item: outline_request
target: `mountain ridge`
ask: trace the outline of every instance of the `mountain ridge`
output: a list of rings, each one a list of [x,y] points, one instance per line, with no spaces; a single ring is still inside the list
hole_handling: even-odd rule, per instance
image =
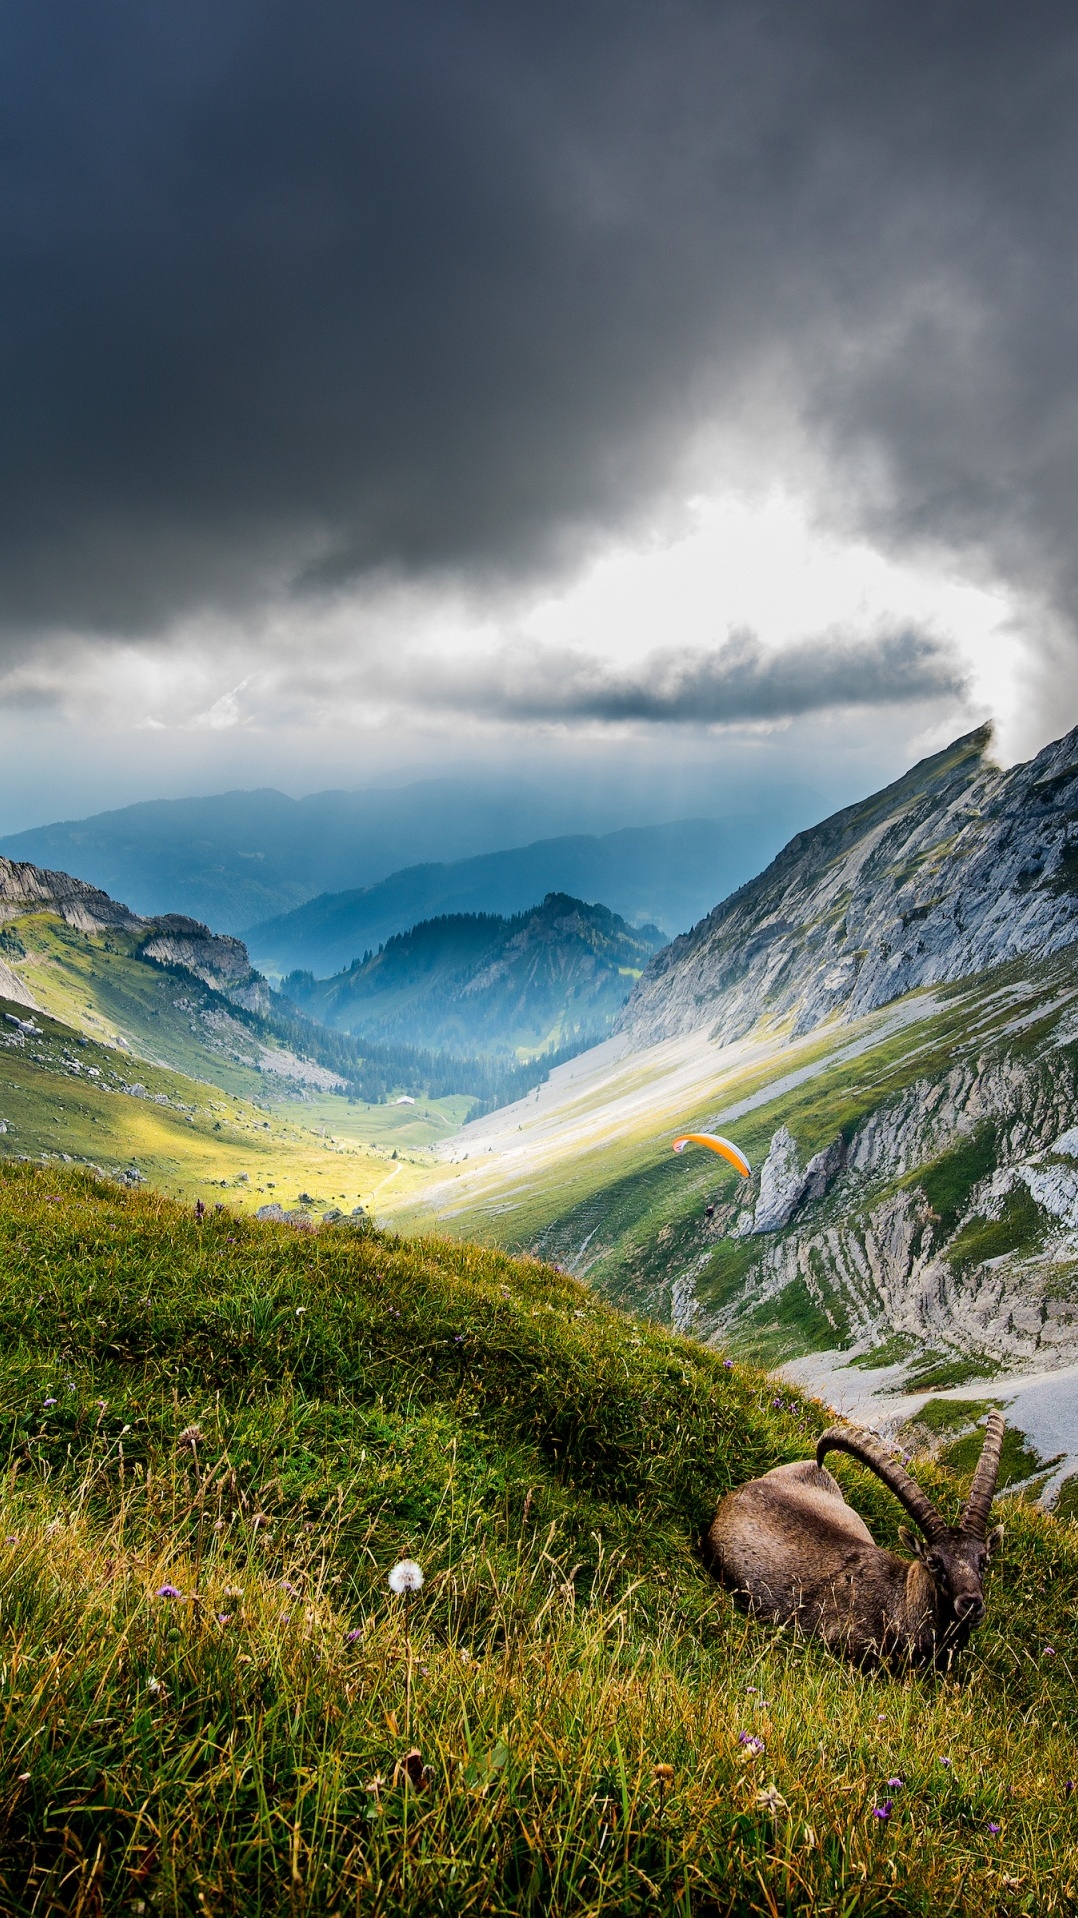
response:
[[[73,929],[88,934],[114,930],[139,936],[138,956],[164,965],[180,965],[211,987],[233,993],[259,983],[242,940],[214,933],[201,922],[176,913],[144,918],[103,891],[67,873],[10,860],[0,854],[0,926],[33,911],[54,913]],[[3,960],[3,995],[29,1005],[35,1003],[15,968]]]
[[[260,969],[281,976],[298,968],[327,973],[346,968],[361,953],[422,921],[447,914],[494,912],[504,916],[527,910],[551,891],[599,901],[630,923],[651,922],[667,933],[690,919],[710,880],[700,874],[716,874],[729,856],[729,825],[701,819],[648,827],[627,827],[606,835],[568,835],[450,863],[432,862],[406,868],[371,887],[320,895],[287,914],[248,929],[245,936]]]
[[[607,792],[604,785],[573,778],[538,785],[518,777],[444,775],[415,779],[404,786],[333,789],[294,798],[272,787],[139,802],[82,818],[27,828],[0,837],[0,853],[12,859],[76,874],[147,915],[176,911],[194,916],[219,931],[237,934],[287,913],[317,896],[373,886],[419,864],[453,863],[557,838],[604,837],[635,818],[645,831],[691,809],[707,818],[715,843],[701,884],[686,867],[668,901],[632,901],[623,891],[608,901],[626,917],[660,917],[668,935],[694,922],[719,895],[760,867],[799,821],[820,808],[819,797],[796,782],[770,786],[746,806],[726,780],[696,793],[689,808],[675,795],[656,790]],[[556,889],[587,897],[608,897],[609,886],[593,884],[578,866],[566,865],[529,880],[526,895],[416,902],[408,915],[374,933],[373,943],[440,909],[515,911]],[[335,955],[319,970],[332,971],[372,941],[369,936],[353,951]],[[283,968],[306,962],[300,953]]]
[[[655,928],[632,929],[603,905],[587,905],[564,894],[549,893],[540,905],[510,918],[490,914],[448,915],[419,923],[331,979],[316,981],[310,974],[292,973],[282,983],[282,992],[310,1015],[339,1030],[436,1047],[459,1046],[471,1051],[523,1047],[540,1051],[590,1034],[599,1039],[609,1029],[629,990],[663,937]]]
[[[653,959],[617,1024],[633,1044],[644,1045],[707,1025],[722,1038],[737,1038],[762,1019],[798,1035],[833,1017],[853,1019],[918,987],[957,979],[1026,953],[1045,956],[1078,938],[1078,728],[1047,746],[1031,760],[1003,772],[987,760],[991,731],[983,726],[922,762],[884,790],[795,836],[765,871],[742,887]]]

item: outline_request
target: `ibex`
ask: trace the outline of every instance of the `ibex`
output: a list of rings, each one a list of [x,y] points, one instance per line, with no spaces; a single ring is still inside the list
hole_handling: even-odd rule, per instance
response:
[[[976,1473],[957,1526],[948,1525],[923,1491],[871,1436],[854,1428],[832,1427],[819,1438],[815,1459],[781,1466],[725,1496],[708,1534],[719,1577],[753,1613],[819,1636],[833,1649],[865,1665],[895,1659],[949,1666],[984,1616],[983,1574],[1002,1531],[986,1532],[1000,1466],[1004,1419],[991,1413]],[[899,1538],[917,1555],[909,1562],[878,1546],[822,1461],[830,1450],[843,1451],[871,1469],[891,1489],[923,1533],[923,1542],[902,1526]]]

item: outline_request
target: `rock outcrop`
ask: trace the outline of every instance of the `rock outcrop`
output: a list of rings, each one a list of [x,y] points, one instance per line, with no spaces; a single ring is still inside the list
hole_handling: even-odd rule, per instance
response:
[[[138,935],[137,956],[155,963],[183,967],[211,987],[246,1004],[265,993],[264,983],[252,968],[245,944],[237,938],[215,934],[200,922],[177,914],[145,919],[100,890],[67,874],[0,857],[0,925],[34,912],[53,913],[80,932],[94,934],[115,931]],[[0,958],[0,995],[31,1006],[35,1003],[18,970],[17,962]]]
[[[67,874],[0,857],[0,923],[37,911],[53,912],[81,932],[92,933],[113,929],[136,931],[150,924],[102,891]]]
[[[246,947],[243,942],[232,936],[214,934],[197,921],[178,915],[167,915],[148,922],[149,934],[139,948],[139,956],[159,963],[183,967],[217,990],[228,992],[247,986],[252,977],[252,969]]]
[[[774,1133],[760,1176],[760,1192],[750,1229],[753,1234],[763,1234],[778,1230],[787,1225],[800,1206],[823,1197],[846,1162],[846,1146],[841,1137],[813,1156],[802,1171],[797,1144],[784,1124]]]
[[[1038,1058],[1007,1055],[959,1064],[941,1077],[921,1079],[871,1113],[845,1148],[840,1140],[816,1158],[831,1161],[824,1192],[799,1170],[798,1147],[787,1125],[777,1128],[761,1171],[759,1197],[749,1234],[760,1235],[760,1250],[732,1298],[710,1310],[683,1271],[674,1282],[670,1314],[697,1336],[727,1341],[797,1289],[831,1327],[835,1344],[865,1351],[899,1334],[915,1349],[957,1350],[997,1365],[1036,1362],[1050,1368],[1073,1361],[1078,1349],[1078,1129],[1071,1121],[1078,1103],[1078,1066],[1070,1050],[1052,1046]],[[985,1175],[971,1180],[952,1216],[942,1219],[929,1201],[930,1168],[989,1132],[995,1163]],[[1014,1229],[999,1239],[1005,1251],[992,1257],[984,1234],[995,1223],[1009,1219]]]
[[[886,790],[795,837],[768,869],[653,959],[617,1024],[642,1046],[707,1026],[719,1039],[737,1038],[763,1018],[801,1034],[833,1016],[855,1018],[919,986],[951,981],[1024,954],[1046,955],[1078,939],[1078,728],[1025,764],[1001,772],[987,757],[990,735],[984,727],[924,762]]]

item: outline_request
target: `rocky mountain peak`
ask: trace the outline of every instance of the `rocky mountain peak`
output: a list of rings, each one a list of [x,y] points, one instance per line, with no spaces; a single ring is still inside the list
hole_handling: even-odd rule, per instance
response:
[[[721,904],[704,921],[655,956],[618,1022],[641,1046],[706,1026],[720,1039],[735,1038],[763,1020],[800,1034],[833,1017],[854,1018],[925,984],[947,982],[1020,955],[1050,953],[1078,939],[1078,728],[1030,760],[1004,772],[989,760],[990,729],[981,727],[918,765],[887,789],[795,836],[764,872]]]

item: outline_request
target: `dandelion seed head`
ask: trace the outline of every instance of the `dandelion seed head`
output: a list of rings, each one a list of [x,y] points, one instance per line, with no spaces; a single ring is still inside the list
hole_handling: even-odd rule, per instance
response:
[[[418,1591],[423,1586],[424,1574],[418,1563],[411,1559],[405,1558],[395,1564],[388,1575],[388,1583],[391,1591],[398,1595]]]

